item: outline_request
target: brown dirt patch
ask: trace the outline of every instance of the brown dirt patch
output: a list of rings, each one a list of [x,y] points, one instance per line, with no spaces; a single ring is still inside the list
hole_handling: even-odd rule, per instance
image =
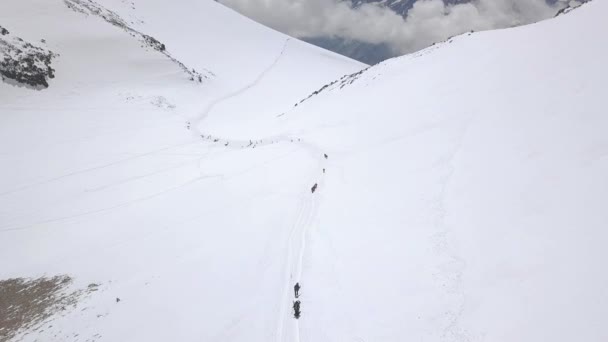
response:
[[[35,329],[46,320],[56,313],[75,307],[78,300],[83,294],[97,290],[97,284],[91,284],[86,290],[68,291],[68,286],[73,282],[71,277],[64,275],[52,277],[43,277],[35,279],[21,278],[14,278],[0,281],[0,342],[8,341],[14,337],[21,331]]]

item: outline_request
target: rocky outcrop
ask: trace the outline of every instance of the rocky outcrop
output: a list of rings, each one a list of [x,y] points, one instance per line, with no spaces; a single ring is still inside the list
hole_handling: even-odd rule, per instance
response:
[[[325,85],[312,93],[307,97],[303,99],[295,105],[296,107],[300,104],[325,91],[337,88],[341,89],[347,86],[352,84],[364,73],[370,68],[368,67],[349,75],[346,75],[337,80]]]
[[[53,79],[55,70],[51,67],[52,60],[56,55],[52,52],[46,49],[25,41],[21,38],[12,36],[6,28],[0,26],[0,74],[2,81],[18,85],[25,86],[36,89],[43,89],[49,87],[49,79]]]

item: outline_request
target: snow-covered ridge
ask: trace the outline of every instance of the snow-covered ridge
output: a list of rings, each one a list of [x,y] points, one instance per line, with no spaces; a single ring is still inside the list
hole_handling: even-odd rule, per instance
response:
[[[207,70],[205,74],[198,73],[195,69],[191,69],[175,58],[168,52],[165,45],[153,37],[138,31],[130,27],[127,22],[120,17],[117,13],[107,9],[91,0],[63,0],[67,7],[77,12],[87,15],[97,16],[109,23],[127,32],[133,37],[138,39],[147,46],[159,52],[164,55],[179,66],[190,78],[191,81],[198,81],[200,84],[204,78],[208,78],[211,73]]]

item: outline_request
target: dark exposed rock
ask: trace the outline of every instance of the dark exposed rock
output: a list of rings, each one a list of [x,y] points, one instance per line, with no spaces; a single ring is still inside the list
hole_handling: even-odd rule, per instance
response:
[[[337,80],[325,85],[311,94],[293,106],[296,107],[314,96],[319,94],[324,91],[338,87],[341,89],[346,86],[354,83],[363,73],[369,69],[369,67],[366,68],[352,74],[344,76]]]
[[[2,81],[39,89],[49,88],[48,80],[55,77],[54,70],[51,66],[52,59],[57,56],[50,51],[33,45],[18,37],[11,37],[10,33],[5,28],[0,28],[2,32],[2,36],[0,36],[0,76]]]
[[[147,44],[149,46],[153,48],[158,51],[163,52],[166,50],[165,44],[163,44],[156,39],[148,35],[142,34],[142,36]],[[191,72],[195,72],[193,68]]]
[[[577,4],[570,3],[565,7],[561,9],[556,13],[555,17],[557,17],[561,15],[566,14],[579,7],[580,7],[581,4],[588,2],[592,0],[579,0],[579,3]]]

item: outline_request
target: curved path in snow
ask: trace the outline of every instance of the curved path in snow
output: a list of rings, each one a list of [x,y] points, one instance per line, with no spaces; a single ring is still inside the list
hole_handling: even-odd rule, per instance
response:
[[[290,38],[287,38],[280,52],[272,63],[265,69],[250,83],[223,96],[217,98],[210,102],[204,110],[195,118],[191,122],[187,123],[196,129],[199,123],[200,124],[213,110],[217,105],[223,102],[241,95],[250,89],[256,86],[276,65],[284,54],[287,48]]]
[[[303,189],[299,199],[298,213],[296,219],[291,228],[286,248],[285,266],[280,308],[275,335],[275,342],[300,341],[300,333],[299,320],[294,318],[292,306],[295,299],[293,286],[298,282],[305,288],[306,283],[301,281],[304,256],[305,252],[307,236],[310,228],[317,219],[318,207],[318,198],[321,194],[323,187],[323,172],[326,168],[326,158],[323,151],[316,145],[303,141],[299,138],[287,136],[272,136],[257,140],[239,140],[205,134],[199,126],[212,112],[216,106],[226,101],[241,95],[257,85],[277,64],[285,52],[290,39],[288,38],[274,61],[265,69],[250,83],[236,90],[218,98],[210,102],[200,115],[192,121],[187,123],[187,127],[195,134],[204,140],[230,149],[257,148],[279,143],[285,143],[296,144],[308,150],[314,155],[318,155],[318,164],[308,181],[311,187],[316,184],[318,189],[313,193],[311,188]],[[306,305],[302,304],[303,309]]]

